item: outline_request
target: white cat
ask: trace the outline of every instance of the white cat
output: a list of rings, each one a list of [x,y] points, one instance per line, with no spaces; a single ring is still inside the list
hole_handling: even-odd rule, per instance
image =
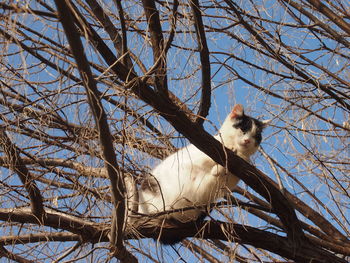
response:
[[[190,144],[169,156],[158,165],[153,170],[138,192],[138,213],[149,215],[159,212],[189,207],[196,207],[201,206],[201,209],[191,209],[169,214],[166,216],[181,222],[194,221],[203,214],[204,208],[202,207],[211,203],[224,196],[228,191],[232,191],[239,179],[198,149],[194,145]],[[228,148],[236,152],[237,155],[249,162],[251,155],[256,152],[262,139],[261,133],[264,127],[265,123],[244,114],[243,106],[238,103],[227,117],[215,138],[221,142]]]

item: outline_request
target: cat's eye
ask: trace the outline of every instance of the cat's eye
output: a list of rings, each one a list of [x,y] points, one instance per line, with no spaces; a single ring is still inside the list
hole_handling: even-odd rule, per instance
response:
[[[249,117],[244,116],[242,117],[237,119],[237,120],[233,125],[234,128],[239,129],[241,130],[243,134],[245,134],[250,130],[251,130],[253,122],[252,121]]]

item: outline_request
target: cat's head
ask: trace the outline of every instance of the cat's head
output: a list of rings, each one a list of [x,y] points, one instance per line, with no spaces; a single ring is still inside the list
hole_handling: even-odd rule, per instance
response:
[[[233,109],[227,117],[220,130],[220,133],[223,139],[225,146],[233,150],[237,151],[238,156],[250,158],[248,157],[256,152],[262,140],[262,134],[263,128],[267,125],[268,121],[260,121],[244,114],[244,110],[242,104],[238,104],[233,107]]]

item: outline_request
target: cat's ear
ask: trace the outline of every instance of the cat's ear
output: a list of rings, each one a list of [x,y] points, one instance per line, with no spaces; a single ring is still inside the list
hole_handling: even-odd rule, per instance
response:
[[[267,119],[269,120],[262,120],[261,122],[263,126],[263,128],[265,128],[270,125],[270,124],[272,121],[272,119]]]
[[[231,120],[232,119],[239,117],[241,117],[245,114],[244,113],[243,105],[239,104],[236,104],[233,108],[229,116],[230,116]]]

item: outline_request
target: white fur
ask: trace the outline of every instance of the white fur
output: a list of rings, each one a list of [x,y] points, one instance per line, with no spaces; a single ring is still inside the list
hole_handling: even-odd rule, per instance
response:
[[[151,173],[159,184],[161,190],[156,193],[149,190],[140,190],[139,195],[139,213],[150,214],[167,210],[197,206],[205,206],[224,196],[229,189],[231,192],[238,182],[238,178],[227,171],[223,166],[219,165],[193,145],[191,144],[169,156],[158,165],[154,169]],[[255,124],[250,132],[243,134],[241,130],[233,128],[233,124],[237,115],[243,114],[243,107],[237,104],[226,119],[215,138],[221,142],[228,148],[235,151],[242,158],[248,161],[250,156],[258,149],[254,139],[255,129]],[[187,210],[171,214],[170,216],[180,221],[185,222],[195,220],[201,213],[202,210],[195,209]]]

